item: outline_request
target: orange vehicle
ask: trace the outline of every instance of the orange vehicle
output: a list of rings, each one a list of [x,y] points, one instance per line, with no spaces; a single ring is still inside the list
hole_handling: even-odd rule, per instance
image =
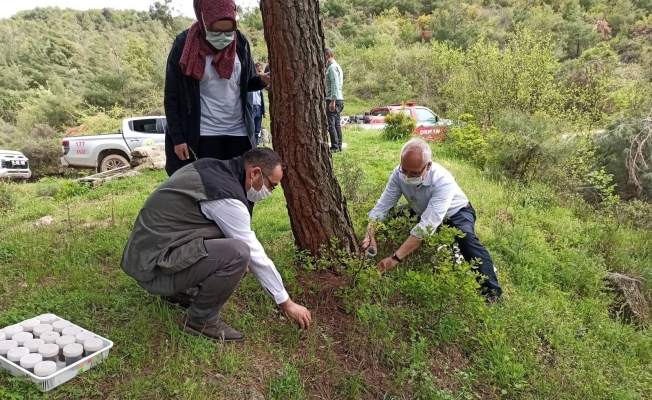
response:
[[[365,128],[370,129],[381,129],[385,127],[384,117],[391,112],[402,112],[410,116],[415,119],[417,125],[414,133],[422,136],[427,139],[432,140],[439,141],[443,140],[445,133],[450,125],[452,125],[452,121],[441,118],[427,107],[419,106],[414,102],[409,102],[405,104],[392,104],[388,106],[382,106],[374,108],[370,112],[365,112],[364,121]]]

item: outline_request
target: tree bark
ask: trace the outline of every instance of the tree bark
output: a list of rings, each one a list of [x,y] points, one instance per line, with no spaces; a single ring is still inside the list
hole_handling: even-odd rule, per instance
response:
[[[357,251],[357,243],[345,199],[334,173],[327,137],[326,96],[325,74],[326,66],[324,39],[319,13],[319,0],[261,0],[261,6],[272,81],[270,89],[271,132],[274,149],[288,166],[282,181],[295,242],[301,250],[306,249],[317,256],[321,245],[329,246],[331,238],[339,239],[339,247],[349,252]]]

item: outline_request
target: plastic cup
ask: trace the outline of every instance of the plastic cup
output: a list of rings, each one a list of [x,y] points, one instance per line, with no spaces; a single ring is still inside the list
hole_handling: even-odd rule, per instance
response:
[[[63,352],[65,359],[66,366],[69,366],[81,360],[83,353],[83,346],[78,343],[73,343],[64,347]]]
[[[40,347],[44,345],[44,341],[40,339],[30,339],[25,341],[24,346],[25,347],[29,349],[31,353],[37,353],[39,348]]]
[[[44,361],[49,361],[56,362],[58,358],[59,350],[59,346],[55,344],[44,344],[38,348],[38,354],[42,355]]]
[[[370,259],[374,258],[377,254],[377,250],[375,247],[369,246],[366,251],[366,255],[368,259]]]
[[[19,325],[13,325],[3,328],[2,331],[6,336],[5,338],[6,340],[10,340],[12,339],[14,334],[21,332],[23,332],[23,327]]]
[[[55,362],[51,361],[41,361],[34,366],[34,375],[41,377],[46,377],[56,372],[57,366]]]
[[[60,333],[56,332],[52,331],[54,332],[46,332],[41,334],[40,339],[44,341],[45,344],[54,344],[59,337],[61,336]]]
[[[35,337],[39,338],[42,333],[48,332],[52,332],[54,330],[53,329],[52,325],[48,324],[40,324],[33,328],[33,333]]]
[[[33,337],[32,333],[28,332],[19,332],[15,334],[14,334],[11,340],[15,340],[18,344],[18,346],[24,346],[24,343],[28,340],[33,339]]]
[[[84,342],[84,354],[85,356],[89,356],[99,351],[104,347],[104,343],[101,339],[97,338],[91,338],[93,339],[89,339]]]
[[[20,324],[23,328],[24,333],[25,332],[32,332],[34,327],[42,323],[38,319],[34,318],[32,319],[29,319],[22,322]]]
[[[54,333],[55,332],[61,333],[65,328],[72,326],[72,325],[69,321],[63,320],[58,320],[52,323]]]
[[[31,373],[35,372],[34,371],[34,366],[38,363],[42,361],[42,357],[40,354],[36,353],[29,353],[31,354],[24,355],[20,360],[20,366],[25,369]]]
[[[56,315],[52,314],[43,314],[37,317],[36,317],[40,322],[41,320],[41,324],[47,324],[51,325],[52,323],[58,319]]]
[[[6,358],[10,361],[16,364],[19,364],[20,360],[23,356],[28,354],[30,353],[29,349],[28,349],[24,347],[14,347],[7,352]]]
[[[4,332],[0,331],[0,341],[6,340],[6,336]]]
[[[0,355],[5,356],[7,355],[8,351],[14,348],[18,347],[18,345],[16,341],[12,340],[2,340],[4,341],[0,341]]]
[[[76,342],[76,340],[74,336],[69,335],[67,336],[62,336],[58,338],[55,342],[56,344],[59,348],[59,354],[58,361],[61,363],[65,364],[65,358],[63,352],[63,350],[67,345],[72,344]]]
[[[93,339],[95,336],[92,332],[84,331],[75,335],[76,341],[78,343],[83,345],[85,341],[90,340],[88,339]]]
[[[82,330],[80,327],[73,325],[72,325],[63,329],[61,333],[62,336],[67,336],[69,335],[74,336],[78,333],[82,332]]]

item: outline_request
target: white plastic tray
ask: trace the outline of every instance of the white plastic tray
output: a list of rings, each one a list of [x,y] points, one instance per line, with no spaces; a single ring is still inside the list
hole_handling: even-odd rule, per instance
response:
[[[101,363],[103,359],[107,358],[109,354],[109,350],[113,347],[113,342],[101,336],[94,333],[95,336],[104,342],[104,347],[100,350],[86,357],[71,365],[61,369],[50,375],[45,377],[39,377],[0,355],[0,367],[9,371],[12,376],[25,376],[37,385],[42,392],[47,392],[64,383],[72,379],[80,373],[92,368],[96,365]],[[57,315],[57,319],[64,319],[59,317]]]

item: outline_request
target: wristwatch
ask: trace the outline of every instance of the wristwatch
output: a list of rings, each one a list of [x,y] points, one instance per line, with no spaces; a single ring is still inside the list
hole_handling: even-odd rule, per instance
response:
[[[403,260],[402,259],[398,257],[396,253],[393,253],[391,257],[393,259],[399,263]]]

